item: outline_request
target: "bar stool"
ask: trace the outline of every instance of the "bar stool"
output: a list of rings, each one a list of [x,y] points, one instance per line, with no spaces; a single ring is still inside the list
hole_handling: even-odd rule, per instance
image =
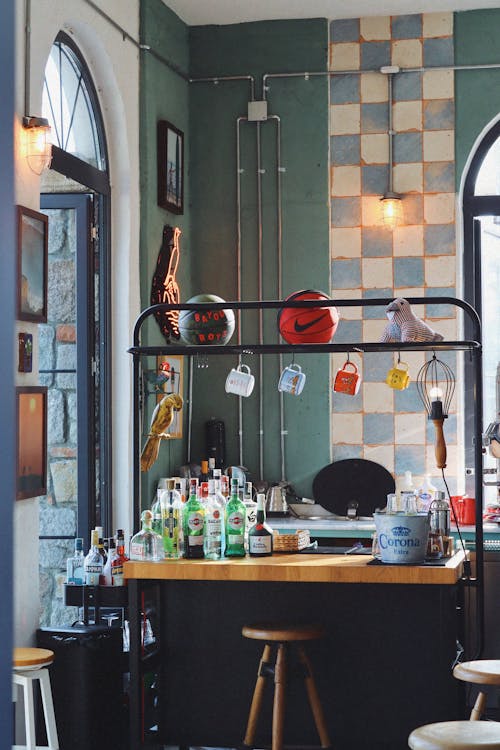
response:
[[[408,739],[408,746],[414,750],[500,750],[500,723],[494,722],[472,722],[467,720],[457,721],[440,722],[422,726],[412,731]]]
[[[26,745],[20,746],[14,745],[12,750],[41,750],[40,746],[36,745],[35,716],[33,687],[35,681],[39,680],[48,745],[42,747],[46,750],[59,750],[59,745],[54,712],[48,667],[54,659],[54,654],[51,650],[40,648],[31,648],[15,648],[13,656],[13,683],[23,689],[26,738]]]
[[[243,746],[253,747],[261,708],[266,680],[270,676],[274,677],[274,695],[272,725],[272,750],[282,750],[288,663],[288,653],[292,644],[296,645],[299,660],[303,669],[303,675],[309,701],[322,748],[329,748],[331,744],[310,661],[302,643],[323,637],[325,632],[323,627],[316,625],[303,625],[295,626],[272,624],[256,624],[242,627],[242,633],[244,637],[265,642],[263,653],[260,661]],[[273,645],[277,647],[274,665],[270,661]]]
[[[476,660],[459,663],[454,667],[453,673],[454,677],[465,682],[482,685],[491,685],[500,686],[500,660]],[[485,692],[479,691],[474,706],[471,711],[470,720],[475,721],[480,720],[485,708],[487,696]]]

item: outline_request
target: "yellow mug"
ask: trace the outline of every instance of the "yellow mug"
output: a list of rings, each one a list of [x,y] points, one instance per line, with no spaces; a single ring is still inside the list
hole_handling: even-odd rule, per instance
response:
[[[390,369],[386,378],[386,384],[393,389],[402,390],[406,389],[410,382],[410,376],[408,372],[408,364],[404,362],[398,362],[398,365]]]

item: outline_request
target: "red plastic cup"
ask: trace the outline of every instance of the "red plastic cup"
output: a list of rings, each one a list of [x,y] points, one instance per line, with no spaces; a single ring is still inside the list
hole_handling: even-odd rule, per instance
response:
[[[463,499],[463,505],[462,524],[467,525],[475,525],[476,514],[475,505],[475,498],[470,497],[466,495]]]
[[[451,513],[451,520],[453,524],[455,521],[455,515],[459,525],[464,523],[463,516],[464,518],[465,496],[461,495],[459,496],[451,496],[451,501],[454,512]]]

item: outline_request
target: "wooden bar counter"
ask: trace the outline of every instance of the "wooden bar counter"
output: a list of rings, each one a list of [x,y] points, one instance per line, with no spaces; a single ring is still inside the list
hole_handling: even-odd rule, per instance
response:
[[[462,687],[451,675],[461,629],[457,608],[461,601],[462,554],[458,553],[442,565],[405,566],[376,564],[370,555],[279,553],[269,558],[210,561],[200,560],[174,560],[157,563],[126,562],[125,570],[129,591],[130,649],[130,750],[166,745],[232,747],[241,746],[260,654],[259,646],[241,636],[241,626],[261,621],[314,622],[323,623],[328,634],[323,641],[311,644],[310,652],[334,750],[404,750],[409,732],[423,723],[460,718],[463,701]],[[312,745],[318,743],[299,679],[291,685],[285,725],[285,745]],[[156,642],[143,653],[140,643],[145,611],[152,624]],[[270,738],[270,699],[265,709],[257,741],[262,748]],[[148,703],[154,703],[156,710],[148,711]]]

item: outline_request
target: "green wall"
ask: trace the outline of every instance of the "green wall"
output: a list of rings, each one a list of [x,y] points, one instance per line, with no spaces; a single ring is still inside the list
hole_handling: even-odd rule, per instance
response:
[[[146,307],[164,222],[182,227],[180,277],[182,300],[195,294],[211,292],[229,300],[237,298],[236,118],[247,115],[247,104],[251,97],[249,80],[213,83],[195,82],[189,84],[149,53],[142,53],[141,74],[141,306]],[[283,267],[283,296],[308,287],[330,292],[328,155],[328,77],[300,78],[270,79],[269,114],[279,116],[281,124]],[[256,99],[262,98],[262,73],[326,70],[328,58],[328,25],[325,19],[244,24],[218,27],[187,27],[159,0],[141,2],[141,40],[195,78],[219,76],[255,76]],[[311,494],[311,479],[330,459],[329,356],[297,356],[296,361],[307,371],[307,385],[300,399],[285,395],[286,476],[300,494]],[[220,358],[208,357],[209,368],[200,368],[193,358],[193,419],[191,460],[198,462],[205,455],[205,422],[214,416],[226,423],[226,464],[239,464],[237,413],[238,398],[225,394],[224,383],[228,370],[237,363],[234,355]],[[257,299],[257,126],[253,123],[241,123],[241,219],[243,299]],[[263,299],[277,299],[277,122],[273,118],[260,126],[262,153],[262,205]],[[185,212],[179,218],[156,206],[156,120],[166,118],[186,133]],[[264,480],[281,480],[279,398],[276,386],[280,369],[278,356],[262,357],[263,394]],[[244,355],[258,379],[253,395],[244,401],[244,462],[255,479],[259,479],[259,360],[254,355]],[[160,458],[146,478],[145,495],[150,495],[158,477],[174,472],[187,458],[187,442],[171,441],[161,449]],[[257,314],[243,313],[242,341],[257,342]],[[264,342],[278,342],[275,311],[264,316]],[[155,323],[149,326],[143,343],[162,343]]]
[[[477,138],[492,119],[497,117],[500,110],[500,69],[488,70],[457,71],[455,75],[456,129],[456,170],[457,188],[459,187],[462,173],[471,150]],[[463,12],[455,14],[454,24],[455,36],[455,61],[457,65],[480,65],[500,62],[498,38],[500,27],[500,9]]]
[[[270,79],[267,113],[280,117],[281,133],[283,261],[283,296],[303,288],[317,288],[329,292],[328,126],[328,78],[305,78]],[[193,250],[193,292],[212,292],[226,299],[237,299],[237,148],[236,143],[237,117],[246,117],[250,91],[248,80],[190,84],[191,239]],[[316,19],[308,21],[262,22],[216,27],[194,27],[190,29],[191,77],[252,75],[255,79],[256,99],[261,99],[263,73],[326,70],[328,53],[328,22]],[[286,477],[300,493],[310,494],[313,475],[330,460],[329,363],[327,356],[298,356],[296,360],[308,374],[302,397],[284,396]],[[280,370],[278,356],[263,356],[263,405],[264,477],[259,477],[259,361],[257,356],[244,355],[244,362],[250,365],[257,379],[253,395],[243,402],[243,464],[249,468],[254,479],[281,480],[279,401],[277,385]],[[222,418],[226,425],[226,464],[239,464],[237,398],[224,392],[225,375],[238,359],[230,356],[218,359],[210,358],[208,369],[194,369],[193,408],[193,458],[202,457],[205,449],[205,422],[212,417]],[[240,127],[242,299],[258,300],[258,287],[257,124],[243,121]],[[271,119],[261,124],[263,299],[279,299],[277,277],[277,120]],[[242,341],[258,342],[258,314],[245,312],[242,318]],[[278,343],[275,310],[264,315],[264,343]]]

